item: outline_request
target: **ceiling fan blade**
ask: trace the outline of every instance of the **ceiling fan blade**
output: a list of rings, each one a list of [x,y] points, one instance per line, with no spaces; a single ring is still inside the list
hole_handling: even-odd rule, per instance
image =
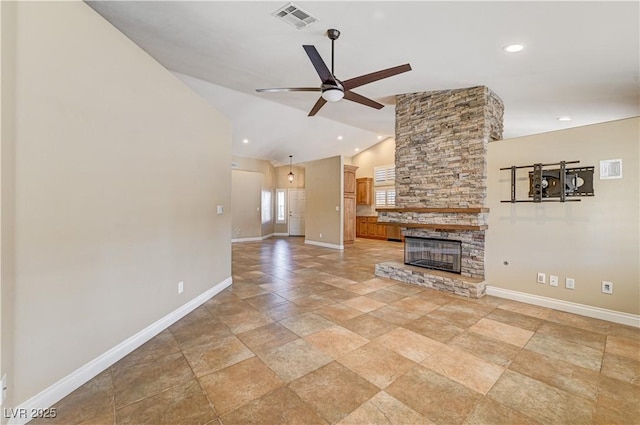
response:
[[[320,97],[309,113],[308,116],[315,116],[316,114],[327,102],[323,97]]]
[[[315,46],[311,45],[302,45],[317,72],[323,84],[336,84],[335,78],[332,74],[319,54]]]
[[[402,65],[375,72],[357,77],[346,80],[342,82],[343,86],[345,90],[349,90],[369,83],[400,74],[411,70],[410,63]]]
[[[383,109],[384,105],[358,94],[351,91],[344,91],[344,98],[348,100],[368,106],[377,109]]]
[[[306,92],[320,92],[322,88],[316,87],[300,87],[296,88],[274,88],[256,89],[257,92],[295,92],[299,91]]]

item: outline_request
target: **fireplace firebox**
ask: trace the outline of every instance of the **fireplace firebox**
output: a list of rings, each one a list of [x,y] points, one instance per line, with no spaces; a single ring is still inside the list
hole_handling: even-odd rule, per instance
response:
[[[405,239],[404,260],[405,264],[460,274],[461,272],[461,241],[438,239],[414,237],[407,236]]]

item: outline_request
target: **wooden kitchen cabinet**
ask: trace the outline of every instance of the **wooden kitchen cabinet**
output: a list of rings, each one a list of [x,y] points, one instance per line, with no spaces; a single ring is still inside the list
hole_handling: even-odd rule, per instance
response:
[[[358,167],[349,165],[344,165],[343,178],[344,185],[343,208],[344,219],[343,232],[343,244],[350,244],[354,242],[356,237],[356,185],[356,171]]]
[[[373,205],[373,179],[369,177],[364,177],[356,179],[356,201],[357,205]]]
[[[387,238],[386,233],[386,228],[387,226],[377,223],[377,216],[357,216],[356,219],[356,236],[359,237],[374,239],[381,239],[383,240]]]

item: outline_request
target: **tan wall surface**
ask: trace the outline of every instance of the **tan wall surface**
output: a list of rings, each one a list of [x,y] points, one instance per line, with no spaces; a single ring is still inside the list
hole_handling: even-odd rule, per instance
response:
[[[306,231],[305,240],[335,245],[342,245],[342,177],[343,173],[341,157],[338,156],[306,163]],[[336,211],[336,206],[339,206],[339,211]],[[323,234],[321,239],[319,233]]]
[[[17,49],[15,196],[16,231],[15,302],[15,357],[10,389],[17,405],[227,278],[231,276],[231,214],[216,215],[216,204],[230,208],[231,124],[83,2],[18,3],[16,33]],[[177,282],[184,281],[184,294],[177,295]]]
[[[490,143],[488,151],[488,205],[490,209],[486,249],[486,279],[489,285],[552,298],[634,314],[640,314],[640,228],[640,184],[639,161],[640,119],[635,118]],[[580,160],[579,166],[595,166],[594,185],[595,197],[582,197],[580,202],[529,204],[499,203],[504,199],[510,199],[510,173],[498,168],[537,163],[554,163],[562,160]],[[623,159],[623,178],[618,180],[599,180],[599,160]],[[520,176],[518,198],[526,198],[528,179],[524,170]],[[601,294],[602,280],[614,282],[614,295]],[[547,273],[547,285],[535,283],[537,271]],[[563,282],[566,277],[575,278],[575,290],[566,289]],[[559,277],[559,287],[552,287],[548,284],[551,273]]]
[[[365,177],[373,177],[374,171],[374,167],[381,166],[391,165],[395,164],[395,139],[390,137],[363,151],[352,157],[351,164],[359,167],[356,173],[356,178]]]
[[[236,170],[232,170],[232,184],[231,188],[232,198],[231,206],[232,224],[232,237],[236,239],[262,237],[261,218],[261,190],[263,179],[263,173]]]
[[[238,163],[240,167],[236,170],[257,172],[263,175],[259,197],[259,201],[262,213],[261,216],[261,225],[260,236],[267,236],[274,232],[275,221],[274,214],[275,213],[273,200],[276,176],[275,169],[269,161],[257,159],[233,156],[231,161]],[[249,200],[238,200],[237,197],[245,198],[246,196],[243,192],[232,191],[232,196],[233,202],[249,202]],[[237,228],[234,232],[234,238],[238,237],[236,233]]]
[[[0,376],[11,375],[13,368],[14,323],[15,257],[15,121],[15,80],[16,52],[15,47],[16,2],[0,2],[0,131],[1,135],[0,154],[0,185],[1,189],[0,206]],[[3,406],[13,406],[12,392],[8,392]],[[5,419],[3,414],[0,423],[6,423]]]

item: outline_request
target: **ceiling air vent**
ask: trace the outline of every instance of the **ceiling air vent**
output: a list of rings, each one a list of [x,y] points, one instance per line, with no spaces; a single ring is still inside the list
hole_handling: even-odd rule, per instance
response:
[[[237,162],[232,162],[231,164],[231,168],[234,169],[238,169],[240,168],[240,164]]]
[[[294,26],[298,29],[302,29],[313,23],[318,20],[302,9],[298,6],[292,3],[288,3],[273,13],[271,15],[289,24]]]

